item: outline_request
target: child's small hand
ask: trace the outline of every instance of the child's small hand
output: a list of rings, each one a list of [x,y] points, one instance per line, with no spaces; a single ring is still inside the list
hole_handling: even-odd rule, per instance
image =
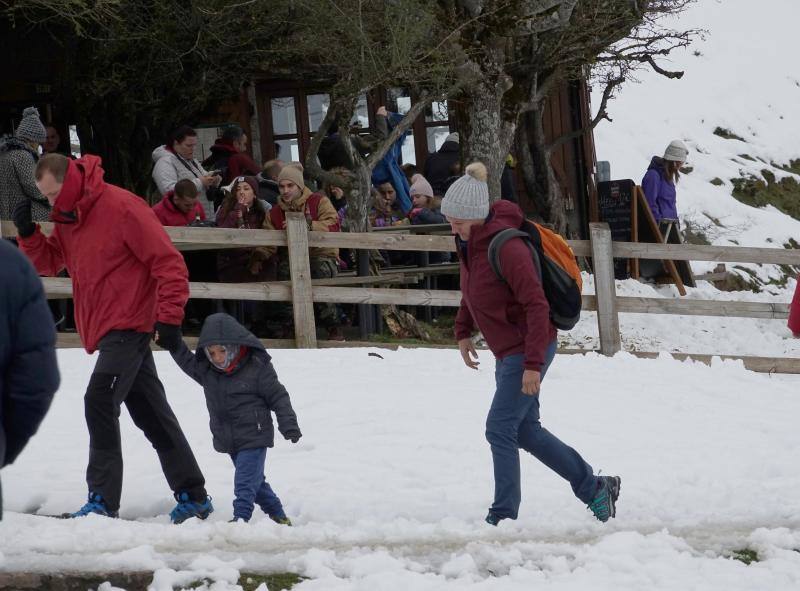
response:
[[[298,442],[298,440],[303,436],[299,430],[291,430],[284,434],[285,439],[291,441],[293,444]]]

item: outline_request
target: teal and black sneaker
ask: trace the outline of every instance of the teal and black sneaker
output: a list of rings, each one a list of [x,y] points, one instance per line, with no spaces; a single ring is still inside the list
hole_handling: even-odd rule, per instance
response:
[[[616,509],[615,505],[620,493],[621,483],[621,478],[618,476],[598,476],[600,481],[595,498],[587,505],[597,519],[602,522],[606,522],[611,518],[615,517]]]
[[[118,511],[110,511],[106,506],[105,501],[99,493],[90,492],[88,496],[88,501],[77,511],[73,513],[66,513],[61,516],[65,518],[73,518],[82,517],[93,513],[104,516],[114,518],[118,517]]]
[[[498,516],[497,514],[490,510],[485,518],[485,522],[493,526],[498,526],[499,522],[504,518]]]
[[[282,525],[292,526],[291,520],[284,514],[268,514],[269,518],[276,523]]]
[[[211,498],[207,496],[203,501],[195,501],[191,499],[188,493],[184,492],[175,493],[175,497],[178,502],[176,506],[170,513],[170,517],[173,524],[180,524],[192,517],[196,517],[202,520],[206,519],[214,510]]]

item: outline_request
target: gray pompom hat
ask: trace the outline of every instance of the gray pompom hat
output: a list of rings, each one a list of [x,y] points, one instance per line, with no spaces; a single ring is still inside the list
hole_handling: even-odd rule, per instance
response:
[[[17,138],[41,144],[46,140],[46,130],[40,119],[38,111],[35,107],[26,107],[23,112],[23,116],[15,134]]]
[[[448,218],[464,220],[482,220],[488,216],[490,207],[486,167],[479,161],[466,166],[465,174],[454,182],[447,190],[441,204],[441,213]]]
[[[663,158],[664,160],[680,162],[686,162],[689,151],[685,144],[679,140],[673,140],[666,148]]]

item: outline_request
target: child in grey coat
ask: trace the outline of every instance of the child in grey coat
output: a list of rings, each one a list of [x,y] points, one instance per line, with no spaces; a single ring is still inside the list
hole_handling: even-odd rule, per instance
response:
[[[274,522],[291,525],[279,499],[265,479],[264,472],[267,448],[274,446],[274,433],[271,412],[275,413],[280,433],[294,444],[302,436],[288,393],[279,381],[269,355],[259,340],[232,317],[222,312],[208,316],[202,328],[196,352],[192,353],[183,341],[170,354],[186,374],[203,386],[210,418],[210,426],[215,450],[229,454],[235,466],[234,484],[233,521],[249,521],[256,502]]]

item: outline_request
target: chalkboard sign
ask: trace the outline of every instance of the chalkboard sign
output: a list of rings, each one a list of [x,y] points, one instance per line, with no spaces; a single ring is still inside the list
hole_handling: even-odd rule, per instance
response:
[[[608,223],[613,241],[629,242],[633,240],[632,231],[632,219],[635,190],[635,184],[633,180],[628,179],[601,182],[597,183],[598,199],[598,207],[601,221]],[[626,279],[630,277],[629,261],[625,259],[614,259],[615,279]]]

